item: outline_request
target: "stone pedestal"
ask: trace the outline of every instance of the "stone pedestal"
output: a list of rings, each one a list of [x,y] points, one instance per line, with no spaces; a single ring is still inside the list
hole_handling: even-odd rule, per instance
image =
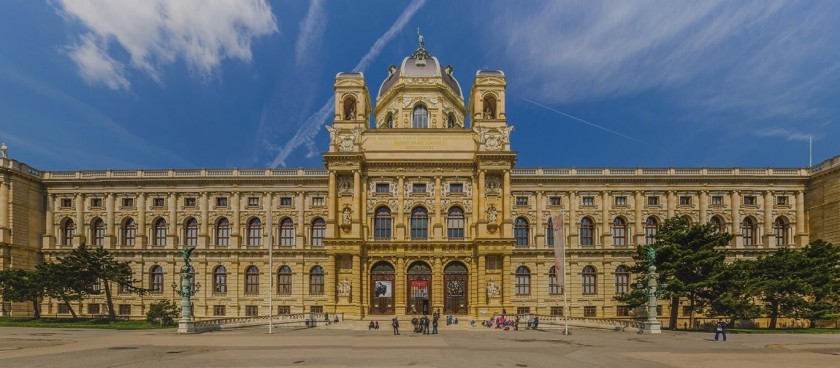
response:
[[[197,333],[198,331],[196,330],[195,323],[194,321],[179,321],[178,333]]]
[[[642,328],[639,332],[639,334],[660,334],[661,332],[661,323],[658,321],[645,321]]]

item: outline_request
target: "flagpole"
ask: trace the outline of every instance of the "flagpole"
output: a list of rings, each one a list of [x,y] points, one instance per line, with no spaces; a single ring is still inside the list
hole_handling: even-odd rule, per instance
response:
[[[567,303],[566,280],[566,267],[565,250],[566,236],[564,219],[562,213],[559,212],[553,216],[553,229],[555,233],[555,243],[554,247],[555,259],[555,276],[560,274],[559,278],[563,296],[563,301],[564,335],[568,335],[568,310]]]
[[[273,220],[272,211],[273,196],[269,194],[267,218],[268,226],[267,230],[268,234],[267,240],[269,249],[268,255],[269,257],[269,265],[268,269],[269,279],[269,283],[268,287],[269,291],[269,299],[268,303],[269,307],[269,334],[273,334],[273,286],[274,288],[273,277],[274,273],[273,268]]]

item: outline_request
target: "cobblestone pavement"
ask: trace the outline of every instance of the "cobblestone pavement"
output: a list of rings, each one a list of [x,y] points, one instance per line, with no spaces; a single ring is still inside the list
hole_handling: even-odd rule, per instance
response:
[[[578,330],[568,337],[556,331],[503,331],[478,328],[442,328],[439,335],[418,335],[404,329],[401,336],[394,336],[389,328],[371,332],[348,323],[347,328],[279,329],[269,336],[267,328],[250,328],[193,335],[180,335],[171,330],[152,330],[130,331],[34,328],[0,328],[0,367],[144,367],[179,364],[185,367],[390,367],[401,366],[424,367],[661,367],[840,367],[840,335],[730,335],[727,343],[712,341],[712,334],[678,332],[652,336],[642,336],[634,333]]]

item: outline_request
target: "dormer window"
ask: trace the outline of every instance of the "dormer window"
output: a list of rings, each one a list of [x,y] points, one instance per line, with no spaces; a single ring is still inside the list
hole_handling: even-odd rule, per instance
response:
[[[412,119],[412,128],[418,129],[421,128],[428,128],[428,111],[425,106],[421,105],[417,105],[413,110]]]

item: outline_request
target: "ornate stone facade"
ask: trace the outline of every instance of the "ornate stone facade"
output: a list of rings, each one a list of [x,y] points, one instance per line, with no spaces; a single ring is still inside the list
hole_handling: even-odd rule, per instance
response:
[[[563,298],[553,276],[553,244],[561,243],[550,229],[549,218],[558,212],[564,216],[567,254],[566,284],[571,315],[630,319],[612,297],[628,286],[620,267],[631,263],[635,244],[643,244],[664,218],[686,214],[699,223],[714,221],[737,236],[730,245],[733,257],[755,257],[781,246],[801,247],[814,237],[840,243],[840,157],[808,169],[690,168],[514,168],[516,153],[510,149],[515,139],[505,111],[505,75],[499,71],[479,71],[466,101],[452,71],[422,49],[390,69],[373,106],[362,74],[338,73],[335,84],[335,113],[323,169],[129,170],[42,172],[4,156],[0,160],[0,248],[3,268],[31,268],[42,259],[54,259],[83,242],[106,247],[120,259],[129,262],[140,285],[156,291],[143,297],[115,292],[119,312],[139,319],[154,300],[176,297],[170,285],[178,277],[180,247],[194,244],[193,265],[202,288],[195,297],[195,317],[267,315],[270,296],[277,314],[316,310],[345,313],[347,318],[432,311],[479,317],[502,311],[550,314],[560,312]],[[91,297],[76,308],[84,315],[94,310],[86,307],[104,302]],[[43,309],[47,315],[62,313],[57,302],[46,300]],[[272,248],[273,269],[269,269],[269,244]],[[27,313],[25,304],[13,312]]]

